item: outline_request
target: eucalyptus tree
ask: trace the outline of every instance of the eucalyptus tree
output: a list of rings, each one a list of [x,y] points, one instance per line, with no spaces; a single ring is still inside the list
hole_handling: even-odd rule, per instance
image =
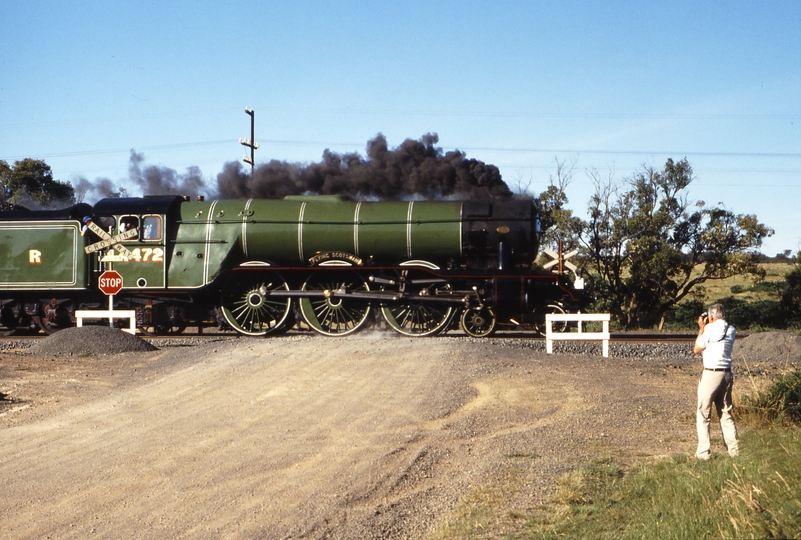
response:
[[[64,206],[75,203],[75,193],[71,184],[54,180],[50,166],[43,161],[29,158],[14,162],[13,167],[4,161],[0,161],[0,203],[4,209],[15,206],[35,207]]]
[[[721,205],[709,206],[702,201],[693,203],[688,199],[687,190],[694,178],[692,168],[686,159],[676,162],[669,158],[662,170],[646,166],[622,183],[616,182],[613,173],[603,178],[596,170],[591,173],[595,189],[588,208],[589,219],[583,225],[582,239],[590,266],[595,276],[595,290],[607,309],[627,328],[649,328],[658,323],[666,311],[697,290],[699,286],[709,280],[721,280],[736,275],[749,275],[758,279],[765,276],[759,264],[759,248],[764,238],[774,233],[753,214],[736,214]]]

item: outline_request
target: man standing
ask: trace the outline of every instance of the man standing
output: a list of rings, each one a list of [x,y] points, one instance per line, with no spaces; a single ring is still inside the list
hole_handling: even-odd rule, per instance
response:
[[[698,388],[697,424],[698,442],[696,458],[707,461],[710,457],[710,430],[711,408],[714,404],[720,423],[724,442],[730,456],[738,456],[738,437],[735,423],[731,414],[733,378],[731,371],[731,354],[735,338],[735,329],[725,321],[725,312],[722,304],[714,304],[698,320],[699,332],[694,347],[694,354],[703,354],[703,364],[704,368]]]

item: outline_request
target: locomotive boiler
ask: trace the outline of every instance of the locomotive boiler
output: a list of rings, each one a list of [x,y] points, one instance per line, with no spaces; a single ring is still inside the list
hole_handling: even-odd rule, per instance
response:
[[[181,197],[111,198],[58,211],[0,213],[0,249],[6,255],[0,262],[0,332],[37,324],[49,332],[74,323],[74,311],[100,305],[105,299],[97,290],[97,276],[110,268],[123,276],[123,289],[115,297],[115,307],[137,310],[137,326],[146,333],[169,333],[216,320],[245,335],[259,336],[277,333],[300,321],[319,333],[331,336],[347,335],[378,319],[405,336],[435,335],[457,324],[468,335],[479,337],[491,334],[499,323],[535,328],[547,312],[577,309],[582,296],[564,274],[533,268],[539,244],[539,210],[535,200],[511,200],[480,202],[421,201],[355,202],[332,196],[294,196],[279,200],[191,200]]]

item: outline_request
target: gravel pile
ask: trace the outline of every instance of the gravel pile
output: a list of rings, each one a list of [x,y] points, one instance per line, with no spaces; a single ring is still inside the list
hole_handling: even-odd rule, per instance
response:
[[[69,328],[59,331],[36,343],[27,350],[28,354],[75,355],[98,355],[150,351],[157,350],[155,346],[136,336],[120,330],[104,326],[91,325],[91,326]]]
[[[778,332],[765,332],[753,334],[742,340],[737,342],[736,349],[737,354],[750,361],[777,363],[784,363],[797,367],[801,364],[801,336],[788,332],[776,331]]]

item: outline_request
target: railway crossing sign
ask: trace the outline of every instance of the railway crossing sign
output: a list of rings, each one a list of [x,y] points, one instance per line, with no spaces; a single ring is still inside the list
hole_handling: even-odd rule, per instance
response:
[[[578,254],[578,250],[575,249],[567,253],[562,253],[561,244],[560,240],[560,247],[558,253],[546,247],[541,251],[553,259],[542,266],[543,269],[547,269],[558,265],[559,272],[561,272],[563,267],[567,268],[572,271],[575,277],[574,286],[577,289],[584,289],[585,284],[583,279],[578,274],[578,268],[572,263],[566,260],[571,257]]]
[[[122,289],[123,283],[123,278],[117,271],[112,270],[108,271],[105,271],[99,276],[98,283],[100,290],[105,294],[109,296],[115,295]]]
[[[89,229],[103,240],[90,245],[84,248],[85,252],[89,254],[112,246],[117,249],[122,256],[126,258],[131,258],[132,253],[118,242],[137,236],[139,232],[134,229],[121,233],[112,237],[105,231],[91,221],[87,224]]]
[[[567,259],[579,253],[578,250],[573,250],[567,253],[561,253],[561,248],[558,254],[547,247],[542,250],[544,254],[549,256],[554,259],[542,265],[544,270],[553,266],[560,265],[566,267],[575,273],[577,271],[577,267],[573,264],[567,261]]]

